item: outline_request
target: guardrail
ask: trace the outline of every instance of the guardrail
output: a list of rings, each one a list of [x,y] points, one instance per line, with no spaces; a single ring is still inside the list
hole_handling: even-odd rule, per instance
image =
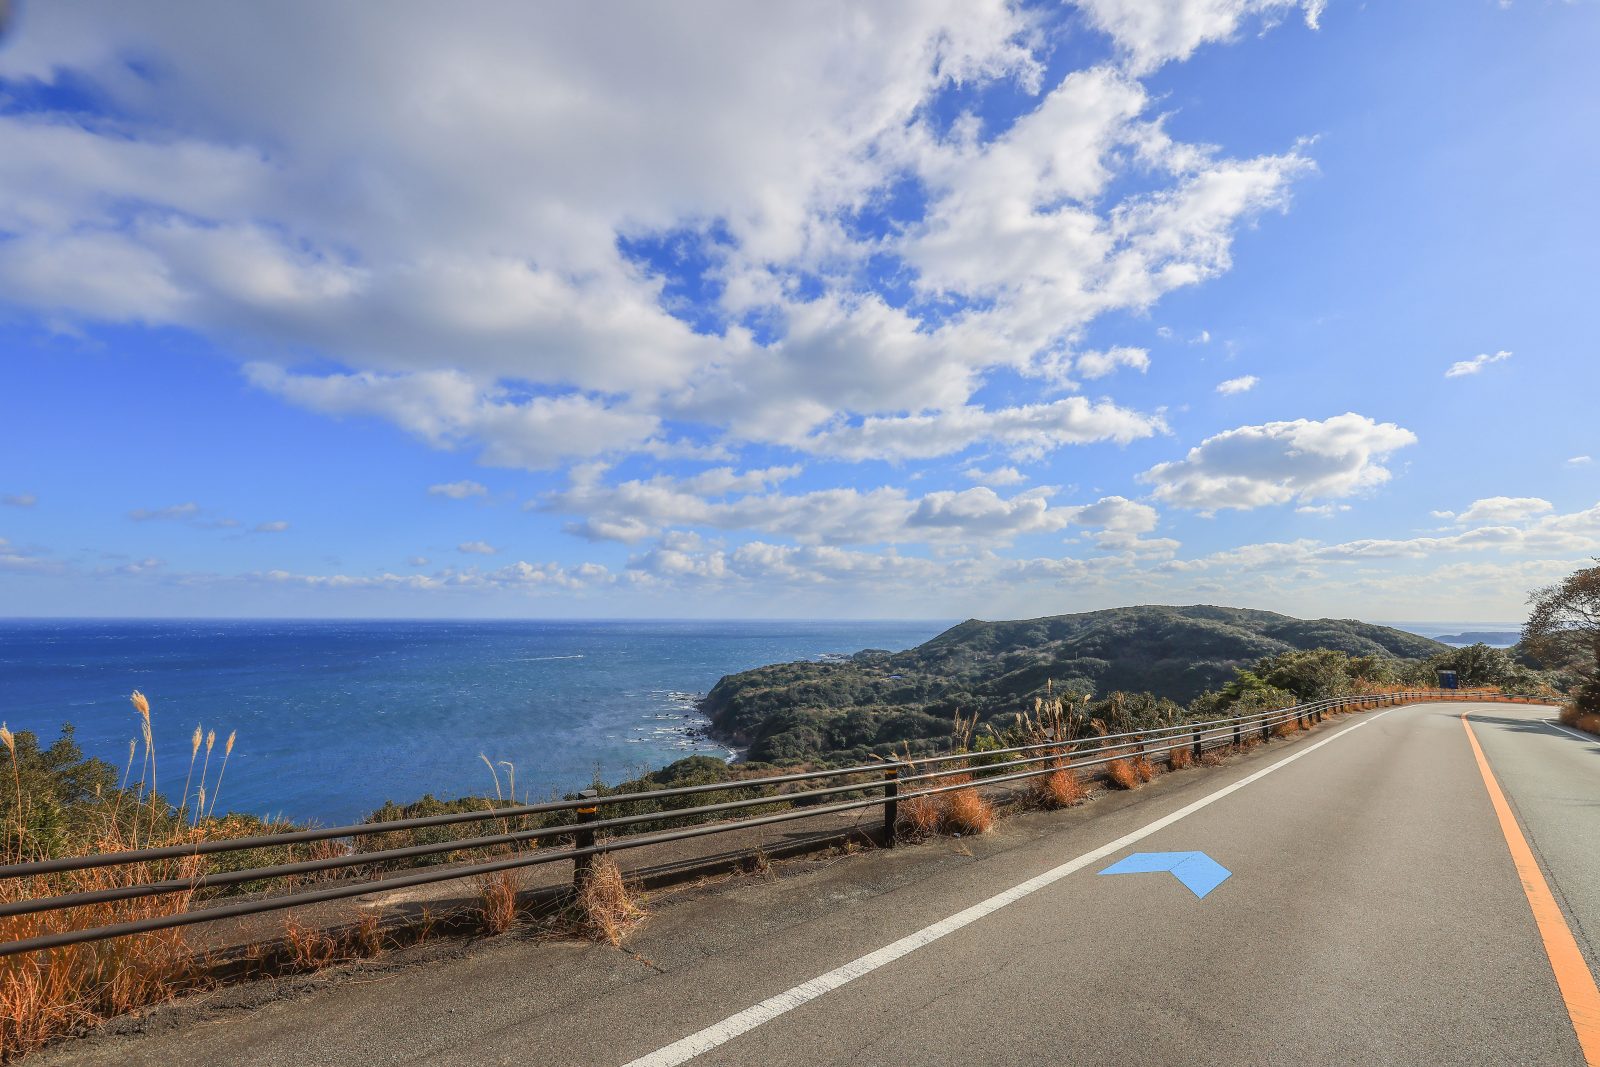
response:
[[[962,753],[607,796],[588,791],[577,799],[243,838],[198,841],[182,845],[86,855],[0,866],[0,879],[26,879],[88,869],[193,861],[205,856],[474,823],[500,822],[504,832],[365,852],[353,850],[298,862],[137,882],[103,889],[23,898],[0,904],[0,917],[38,913],[323,873],[489,848],[513,848],[513,854],[440,869],[432,869],[229,903],[210,903],[169,914],[0,943],[0,957],[250,915],[551,863],[571,862],[575,887],[585,882],[596,855],[879,806],[883,809],[882,843],[895,844],[899,803],[909,799],[1023,781],[1067,767],[1078,773],[1137,755],[1156,756],[1187,747],[1196,759],[1209,750],[1239,745],[1249,736],[1269,737],[1276,726],[1292,721],[1306,727],[1333,711],[1445,700],[1534,702],[1526,698],[1471,691],[1421,690],[1328,699],[1228,718],[1178,724],[1125,733],[1055,740],[976,753]],[[602,807],[672,801],[705,793],[751,791],[764,794],[744,799],[601,818]],[[787,805],[787,810],[745,818],[602,839],[604,833],[690,818],[697,819],[771,805]],[[570,812],[571,821],[511,831],[510,820]],[[976,772],[976,778],[943,784],[939,780]],[[564,848],[537,848],[545,841],[566,841]]]

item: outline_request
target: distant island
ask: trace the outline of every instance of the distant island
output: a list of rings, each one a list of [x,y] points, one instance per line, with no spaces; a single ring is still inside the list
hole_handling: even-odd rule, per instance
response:
[[[1481,643],[1494,647],[1508,648],[1517,644],[1522,637],[1519,631],[1468,631],[1459,634],[1443,635],[1436,638],[1439,642],[1451,645],[1469,645]]]
[[[748,759],[762,761],[805,760],[847,752],[880,754],[901,743],[948,737],[956,711],[986,721],[1030,709],[1035,698],[1050,693],[1103,697],[1118,691],[1165,704],[1172,712],[1237,679],[1242,672],[1273,656],[1318,649],[1371,659],[1370,675],[1390,673],[1452,651],[1448,645],[1398,629],[1352,620],[1305,620],[1269,611],[1204,605],[1183,607],[1137,606],[1011,622],[968,620],[905,652],[866,650],[849,656],[771,665],[723,677],[700,703],[716,735],[748,749]],[[1423,669],[1417,679],[1432,683],[1432,673]]]

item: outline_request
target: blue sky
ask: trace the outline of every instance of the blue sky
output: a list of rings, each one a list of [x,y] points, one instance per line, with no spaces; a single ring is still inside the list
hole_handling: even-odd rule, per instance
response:
[[[1214,602],[1377,619],[1515,619],[1527,592],[1600,554],[1600,358],[1588,322],[1600,257],[1592,184],[1600,165],[1600,3],[1476,0],[1366,4],[1335,0],[1091,0],[1071,5],[954,1],[879,5],[636,5],[630,13],[475,4],[468,14],[317,5],[22,5],[0,52],[0,615],[1018,617],[1141,602]]]

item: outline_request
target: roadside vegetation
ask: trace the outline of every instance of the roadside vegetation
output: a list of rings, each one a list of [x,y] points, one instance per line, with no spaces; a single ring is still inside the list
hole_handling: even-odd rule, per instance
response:
[[[1600,736],[1600,565],[1579,570],[1562,581],[1536,591],[1530,598],[1530,616],[1523,633],[1521,646],[1535,663],[1566,678],[1567,697],[1559,719],[1565,724]]]
[[[592,783],[597,794],[613,798],[685,786],[717,786],[699,794],[607,804],[605,818],[660,814],[617,832],[644,833],[716,816],[675,816],[678,809],[738,800],[771,798],[737,814],[744,818],[790,808],[782,794],[760,794],[747,782],[773,773],[861,764],[875,757],[944,773],[927,785],[958,787],[900,801],[898,833],[906,837],[984,834],[996,820],[996,800],[979,792],[985,778],[1004,773],[1002,748],[1062,742],[1043,774],[1020,784],[1007,804],[1056,810],[1082,803],[1091,791],[1071,758],[1072,742],[1236,715],[1324,698],[1433,687],[1439,670],[1456,671],[1459,686],[1565,700],[1564,723],[1600,734],[1600,566],[1536,593],[1524,640],[1516,649],[1453,648],[1364,624],[1314,623],[1228,609],[1138,609],[1109,613],[1110,635],[1083,629],[1080,616],[1013,624],[963,624],[908,654],[862,653],[845,663],[785,664],[723,679],[706,702],[719,723],[750,742],[757,760],[735,764],[697,755],[618,784]],[[34,733],[0,728],[11,781],[0,780],[4,863],[279,833],[301,826],[218,810],[234,737],[195,727],[187,766],[157,766],[150,702],[133,694],[135,737],[123,768],[84,754],[68,724],[48,747]],[[453,849],[424,856],[383,858],[380,851],[565,825],[571,813],[496,814],[519,802],[512,765],[504,793],[496,766],[489,759],[495,795],[384,804],[368,823],[454,813],[484,813],[485,819],[460,824],[0,881],[0,904],[164,880],[196,883],[200,877],[310,859],[354,859],[353,865],[271,883],[279,891],[318,880],[371,878],[393,870],[506,855],[569,842],[556,838]],[[208,982],[205,957],[179,928],[0,959],[0,1059]],[[0,941],[185,912],[219,896],[268,888],[266,881],[243,878],[235,883],[29,915],[0,916]],[[557,923],[570,932],[617,945],[643,918],[643,908],[613,860],[601,856]],[[379,953],[391,942],[374,916],[336,932],[288,915],[276,938],[277,967],[300,971]],[[1174,684],[1161,692],[1097,687],[1092,678],[1118,678],[1127,657],[1177,633],[1198,657],[1185,672],[1168,665],[1151,676]],[[475,878],[471,929],[497,934],[524,920],[518,871]],[[1093,772],[1126,791],[1194,762],[1188,748],[1162,754],[1163,768],[1132,746]],[[1288,639],[1330,637],[1339,647],[1285,647]],[[1259,638],[1270,650],[1241,663],[1230,658]],[[1066,648],[1075,674],[1054,676]],[[921,762],[937,753],[964,758],[935,766]],[[1208,767],[1226,758],[1231,748],[1203,754]],[[1298,729],[1292,721],[1275,729],[1281,737]]]

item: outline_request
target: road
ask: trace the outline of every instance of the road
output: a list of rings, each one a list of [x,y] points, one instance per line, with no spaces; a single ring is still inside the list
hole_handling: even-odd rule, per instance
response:
[[[606,1065],[959,1065],[1138,1062],[1156,1064],[1584,1064],[1580,1027],[1594,1039],[1600,1018],[1576,1022],[1506,834],[1525,836],[1555,903],[1544,919],[1564,929],[1591,991],[1600,960],[1600,743],[1546,726],[1552,708],[1442,703],[1352,715],[1208,769],[1193,768],[1067,812],[1024,815],[983,836],[812,864],[777,880],[742,879],[665,900],[626,950],[505,938],[425,967],[374,968],[281,999],[230,1009],[227,995],[156,1016],[146,1033],[71,1043],[40,1056],[44,1064],[321,1064]],[[1203,851],[1232,874],[1202,899],[1165,872],[1102,877],[1098,872],[1131,853]],[[1508,826],[1497,815],[1463,713],[1508,804]]]

